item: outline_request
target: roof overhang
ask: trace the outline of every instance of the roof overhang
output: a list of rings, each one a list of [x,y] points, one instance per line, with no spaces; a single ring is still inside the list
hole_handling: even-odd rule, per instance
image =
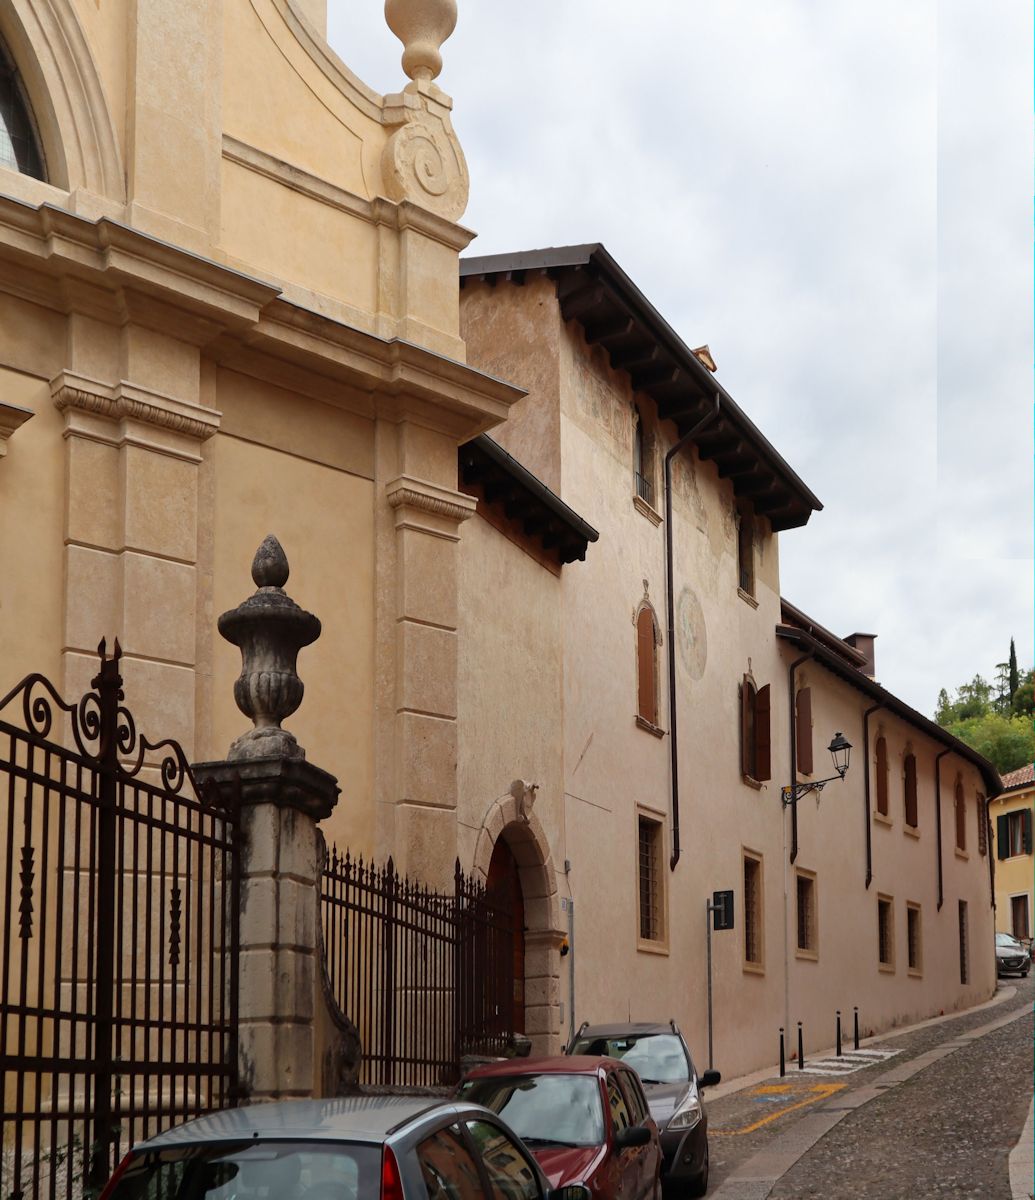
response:
[[[604,347],[614,368],[628,371],[633,388],[652,397],[662,419],[673,421],[682,436],[713,408],[716,394],[720,397],[720,414],[693,438],[700,456],[715,463],[721,477],[729,478],[737,497],[750,503],[755,513],[768,518],[774,531],[803,526],[821,503],[690,348],[683,341],[601,244],[584,245],[462,259],[460,265],[461,286],[469,279],[522,284],[530,273],[544,274],[554,280],[563,318],[579,322],[589,342]]]
[[[986,795],[989,800],[1003,792],[1003,786],[999,773],[991,762],[934,722],[879,685],[848,662],[844,656],[831,649],[816,636],[800,628],[782,624],[776,626],[776,636],[809,653],[812,658],[858,691],[970,763],[979,769],[986,787]]]
[[[536,540],[544,551],[555,555],[561,564],[585,559],[588,543],[598,541],[599,533],[516,459],[484,433],[459,447],[458,462],[461,485],[478,486],[487,503],[501,503],[507,519],[516,522],[527,536]]]

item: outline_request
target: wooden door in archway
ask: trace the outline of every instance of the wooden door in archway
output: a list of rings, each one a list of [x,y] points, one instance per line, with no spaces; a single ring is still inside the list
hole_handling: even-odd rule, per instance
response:
[[[486,889],[491,898],[498,898],[502,908],[509,913],[512,921],[512,961],[505,967],[511,967],[513,974],[513,1005],[512,1028],[506,1031],[510,1033],[524,1033],[525,951],[523,897],[518,864],[506,840],[501,836],[495,843],[488,870]]]

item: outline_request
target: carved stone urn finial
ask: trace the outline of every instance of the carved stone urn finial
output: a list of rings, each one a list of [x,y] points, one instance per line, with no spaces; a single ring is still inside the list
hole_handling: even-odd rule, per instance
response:
[[[234,740],[227,757],[230,761],[263,758],[305,758],[305,752],[291,733],[281,728],[280,722],[298,709],[305,689],[296,668],[298,650],[319,638],[322,625],[316,616],[301,609],[282,589],[289,576],[289,565],[283,549],[274,535],[267,536],[257,550],[252,565],[252,577],[258,590],[238,607],[222,614],[217,621],[220,635],[241,649],[242,671],[234,686],[235,701],[242,712],[253,720],[254,728]]]
[[[437,77],[442,68],[441,46],[453,32],[457,18],[457,0],[385,0],[385,17],[390,28],[404,45],[402,60],[403,71],[412,79],[430,81]]]

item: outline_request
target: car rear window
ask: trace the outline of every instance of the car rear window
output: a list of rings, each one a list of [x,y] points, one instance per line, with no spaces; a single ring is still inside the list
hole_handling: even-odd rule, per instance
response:
[[[114,1186],[110,1200],[369,1200],[378,1200],[381,1181],[381,1146],[360,1143],[250,1142],[197,1144],[143,1153],[132,1160]]]
[[[468,1080],[460,1090],[465,1100],[481,1104],[501,1115],[516,1133],[534,1150],[554,1145],[573,1146],[601,1145],[605,1139],[600,1088],[596,1075],[543,1074],[539,1075],[490,1076]]]
[[[604,1055],[619,1059],[636,1071],[644,1083],[680,1083],[689,1081],[689,1064],[680,1038],[673,1034],[651,1034],[642,1036],[586,1037],[576,1042],[572,1049],[574,1055]]]

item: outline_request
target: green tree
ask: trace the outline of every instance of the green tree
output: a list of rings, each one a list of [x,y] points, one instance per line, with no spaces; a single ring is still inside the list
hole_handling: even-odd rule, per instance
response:
[[[968,717],[948,723],[944,728],[991,761],[1001,773],[1013,771],[1035,760],[1035,730],[1030,719],[1022,716],[1006,716],[994,711],[988,711],[981,715]]]
[[[1019,678],[1017,658],[1014,639],[1011,636],[1010,643],[1009,664],[1008,668],[1009,672],[1009,691],[1011,706],[1019,685]]]
[[[951,700],[945,689],[940,690],[935,720],[940,724],[947,727],[951,723],[983,716],[992,710],[993,687],[980,675],[976,675],[971,681],[960,686]]]
[[[1014,714],[1031,718],[1035,715],[1035,669],[1030,669],[1022,674],[1013,695],[1012,706]]]

